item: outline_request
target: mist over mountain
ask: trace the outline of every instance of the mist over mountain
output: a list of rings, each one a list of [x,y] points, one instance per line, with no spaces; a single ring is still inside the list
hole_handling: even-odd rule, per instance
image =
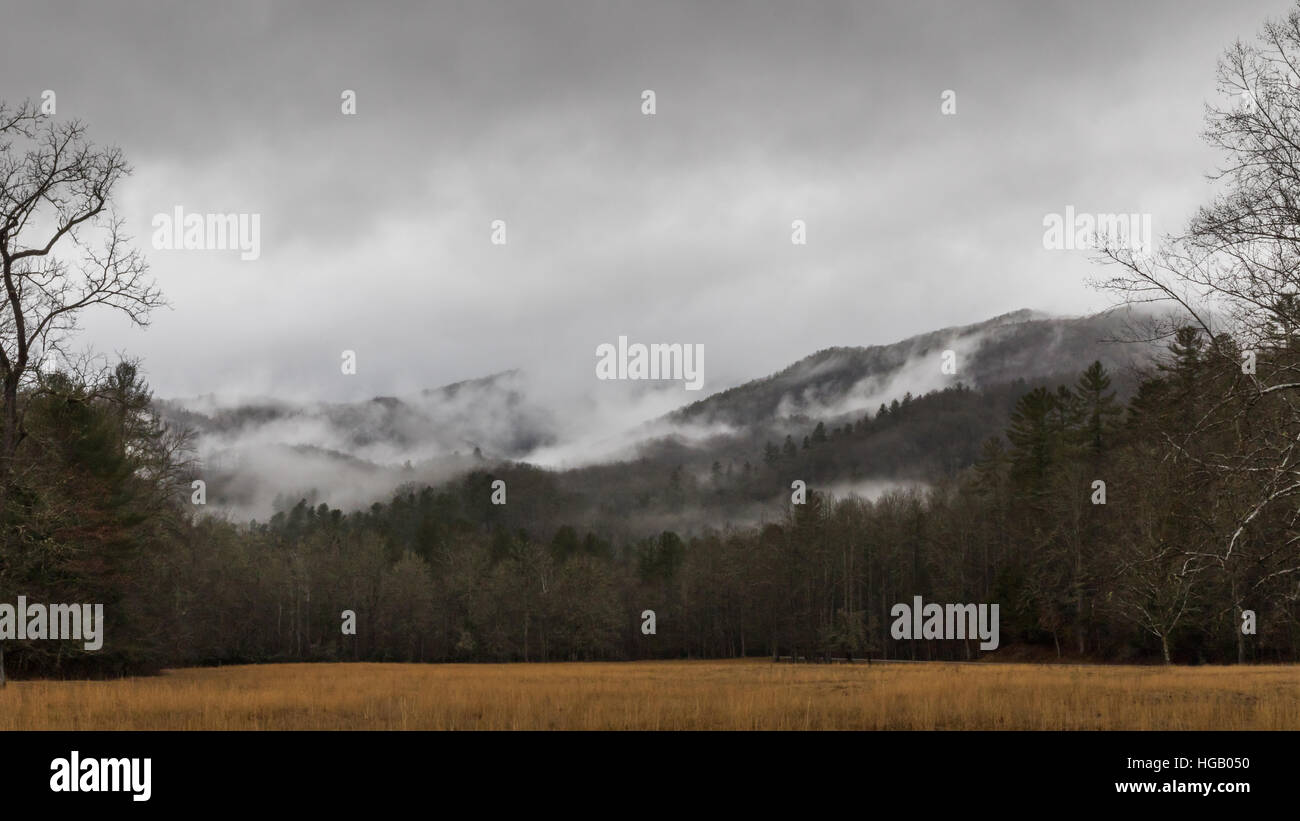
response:
[[[1128,312],[1067,319],[1021,309],[977,324],[938,330],[888,345],[828,348],[801,359],[778,373],[724,390],[682,407],[683,392],[659,383],[623,383],[624,393],[561,394],[540,374],[512,370],[399,397],[384,396],[358,403],[294,403],[271,399],[226,403],[213,396],[157,402],[165,420],[193,429],[212,508],[238,518],[263,518],[301,498],[352,510],[386,498],[402,483],[439,484],[471,471],[503,463],[523,462],[559,470],[575,493],[631,494],[618,508],[641,508],[663,514],[632,475],[677,473],[675,480],[707,481],[719,470],[733,474],[761,464],[768,444],[803,443],[820,421],[826,429],[863,431],[862,423],[896,400],[907,405],[888,428],[851,440],[847,437],[801,469],[805,478],[870,496],[903,482],[922,482],[972,462],[983,439],[1000,433],[1014,399],[1034,384],[1069,383],[1091,362],[1099,359],[1115,377],[1117,390],[1127,392],[1127,375],[1150,359],[1151,347],[1118,343],[1135,320]],[[692,513],[679,504],[676,525],[688,530]],[[742,496],[761,505],[767,492],[755,487]],[[955,374],[943,369],[944,351],[952,351]]]
[[[971,387],[989,387],[1021,379],[1030,381],[1059,376],[1098,359],[1114,373],[1147,361],[1148,350],[1111,342],[1123,338],[1134,317],[1130,312],[1106,313],[1080,318],[1058,318],[1023,308],[973,325],[938,330],[888,345],[865,347],[836,347],[819,351],[766,378],[755,380],[698,401],[672,414],[678,422],[721,422],[741,426],[766,423],[784,417],[833,418],[874,409],[910,392],[916,397],[959,382]],[[956,375],[942,373],[941,354],[948,349],[956,355]]]

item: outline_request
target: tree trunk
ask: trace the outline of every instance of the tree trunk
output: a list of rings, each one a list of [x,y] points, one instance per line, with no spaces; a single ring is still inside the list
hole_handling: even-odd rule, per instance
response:
[[[1075,629],[1077,640],[1078,653],[1081,658],[1086,655],[1086,634],[1085,599],[1082,581],[1082,552],[1080,543],[1076,540],[1075,547],[1075,614],[1076,620]]]
[[[1242,612],[1237,595],[1237,582],[1235,576],[1232,581],[1231,592],[1234,602],[1234,609],[1233,607],[1234,619],[1233,630],[1235,634],[1235,638],[1237,653],[1237,662],[1239,665],[1244,664],[1245,656],[1245,651],[1244,634],[1242,630]]]
[[[4,408],[3,419],[3,433],[0,437],[0,523],[6,519],[7,504],[13,473],[12,460],[17,448],[17,379],[10,375],[4,380],[3,393]],[[7,686],[4,659],[4,642],[0,640],[0,688]],[[18,618],[24,618],[21,613]]]
[[[11,376],[4,380],[3,391],[4,412],[3,417],[3,431],[0,435],[0,518],[4,515],[9,494],[9,490],[13,475],[13,458],[16,452],[18,441],[18,417],[17,396],[18,380]]]
[[[1163,659],[1164,663],[1167,665],[1171,664],[1171,661],[1168,643],[1168,639],[1166,634],[1160,634]]]
[[[1234,627],[1237,655],[1237,662],[1240,666],[1245,663],[1245,647],[1244,634],[1241,628],[1242,623],[1241,618],[1242,609],[1238,607],[1233,609],[1236,617]]]

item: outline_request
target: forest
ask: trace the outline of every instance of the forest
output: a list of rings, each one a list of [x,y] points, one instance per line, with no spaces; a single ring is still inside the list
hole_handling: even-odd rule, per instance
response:
[[[182,442],[158,423],[134,364],[121,363],[102,385],[57,380],[29,405],[23,483],[8,511],[8,532],[22,535],[5,553],[3,593],[38,601],[102,601],[108,616],[103,650],[89,654],[74,642],[5,642],[12,675],[106,675],[180,665],[299,660],[521,661],[762,656],[970,659],[981,656],[977,641],[895,641],[889,638],[890,607],[920,594],[928,601],[997,603],[1001,614],[1001,647],[993,657],[1201,663],[1296,660],[1300,639],[1295,582],[1284,537],[1294,512],[1267,508],[1237,530],[1259,496],[1249,471],[1214,471],[1215,452],[1248,452],[1259,426],[1277,423],[1285,407],[1280,398],[1209,403],[1244,379],[1241,354],[1227,337],[1210,340],[1185,325],[1126,406],[1118,402],[1100,362],[1082,371],[1075,384],[1029,390],[1015,403],[1004,435],[986,440],[977,463],[930,488],[892,491],[875,500],[836,498],[811,484],[805,504],[787,504],[759,526],[707,529],[687,539],[670,530],[631,538],[590,530],[573,523],[591,500],[561,490],[556,474],[518,463],[477,471],[443,487],[401,487],[387,503],[351,513],[301,501],[263,523],[235,524],[194,512]],[[743,481],[790,487],[790,466],[804,449],[790,442],[755,458],[749,477],[718,475],[719,491]],[[833,449],[841,437],[884,435],[902,405],[866,415],[849,429],[808,431],[808,450]],[[495,480],[506,481],[507,504],[491,503]],[[343,610],[356,613],[356,635],[340,630]],[[1243,610],[1255,611],[1257,634],[1241,631]],[[656,611],[655,634],[640,630],[644,610]],[[672,472],[658,478],[668,496],[680,478]]]
[[[110,676],[184,665],[339,660],[458,662],[754,657],[1057,660],[1199,664],[1300,661],[1300,405],[1300,81],[1290,69],[1300,54],[1300,10],[1267,25],[1258,44],[1237,43],[1223,56],[1217,81],[1228,105],[1210,106],[1205,137],[1225,157],[1216,195],[1152,256],[1101,241],[1097,260],[1111,275],[1097,283],[1127,305],[1162,303],[1172,310],[1137,341],[1163,349],[1141,375],[1109,373],[1102,362],[1081,361],[1065,383],[951,387],[829,425],[809,419],[804,431],[712,464],[707,476],[671,463],[671,446],[653,459],[564,472],[487,458],[455,481],[398,487],[387,501],[358,511],[300,498],[264,521],[234,522],[206,513],[192,489],[204,473],[187,430],[164,422],[136,361],[100,367],[70,355],[77,314],[90,306],[113,309],[138,325],[164,301],[110,209],[112,188],[129,171],[119,150],[94,147],[80,122],[49,120],[31,103],[0,108],[0,463],[0,600],[103,604],[103,648],[89,653],[79,642],[0,640],[0,670],[16,676]],[[984,654],[969,641],[895,641],[889,636],[890,608],[914,598],[999,605],[1001,646]],[[831,492],[836,479],[872,476],[861,455],[891,453],[893,469],[924,462],[925,486],[899,487],[871,499]],[[653,526],[690,507],[706,513],[686,526]],[[76,263],[51,253],[68,242],[82,252]],[[770,387],[745,401],[756,406],[778,398]],[[632,476],[609,495],[601,477]],[[356,614],[356,634],[344,632],[344,610]],[[641,630],[646,610],[655,611],[655,632]],[[797,480],[809,488],[800,504],[790,492]],[[493,503],[496,483],[505,482],[505,504]]]

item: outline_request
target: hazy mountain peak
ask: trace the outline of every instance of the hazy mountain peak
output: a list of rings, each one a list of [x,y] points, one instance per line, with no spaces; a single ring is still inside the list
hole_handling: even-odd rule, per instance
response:
[[[1040,311],[1020,309],[974,324],[951,327],[916,335],[892,344],[863,347],[833,347],[816,352],[767,377],[751,381],[713,395],[670,414],[672,421],[745,425],[791,416],[830,417],[872,409],[910,393],[917,396],[961,382],[969,387],[991,386],[1021,379],[1032,380],[1081,369],[1097,358],[1113,370],[1129,363],[1132,353],[1107,342],[1120,336],[1125,319],[1106,313],[1075,319],[1055,317]],[[955,354],[956,374],[945,374],[941,368],[944,351]]]
[[[645,446],[664,447],[667,436],[680,448],[709,448],[710,437],[764,436],[802,420],[856,417],[910,394],[916,397],[961,383],[968,387],[990,387],[1023,379],[1072,378],[1096,358],[1116,372],[1134,358],[1135,351],[1105,342],[1121,335],[1125,319],[1107,314],[1076,318],[1056,317],[1024,308],[977,323],[931,331],[886,345],[829,347],[811,354],[775,373],[726,390],[662,416],[629,414],[628,407],[615,408],[598,394],[565,396],[516,369],[427,389],[408,397],[382,396],[355,403],[295,403],[270,399],[224,405],[214,397],[158,403],[163,415],[198,432],[200,454],[211,469],[254,471],[288,493],[318,487],[336,505],[360,504],[381,497],[399,482],[442,479],[473,466],[476,459],[532,461],[551,466],[596,464],[646,451]],[[943,372],[943,352],[953,352],[957,373]]]

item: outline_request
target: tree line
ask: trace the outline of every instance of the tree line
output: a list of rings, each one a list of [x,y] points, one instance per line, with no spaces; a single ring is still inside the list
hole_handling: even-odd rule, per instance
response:
[[[1207,139],[1225,155],[1218,195],[1153,256],[1104,240],[1099,255],[1115,274],[1101,283],[1130,303],[1165,302],[1175,309],[1147,337],[1166,341],[1167,351],[1121,402],[1099,362],[1066,385],[1032,387],[1016,399],[1000,436],[983,438],[975,462],[948,463],[928,488],[892,491],[874,499],[837,498],[791,467],[835,463],[836,443],[900,435],[893,407],[849,431],[812,427],[805,450],[794,440],[760,451],[746,482],[782,494],[796,478],[810,481],[807,498],[725,526],[705,518],[697,529],[648,528],[646,516],[615,526],[634,507],[679,506],[701,490],[691,475],[647,461],[644,491],[633,504],[601,498],[599,488],[524,465],[500,465],[439,487],[402,487],[388,502],[350,513],[303,501],[263,522],[236,524],[194,512],[186,435],[161,424],[137,367],[128,361],[104,371],[70,355],[68,344],[82,308],[108,306],[140,325],[162,300],[111,211],[111,189],[128,170],[119,151],[88,144],[81,124],[46,120],[32,104],[0,109],[0,598],[105,604],[104,649],[90,655],[74,643],[0,640],[0,666],[27,675],[113,674],[172,665],[289,660],[523,661],[757,655],[965,658],[976,655],[969,642],[891,639],[890,608],[919,594],[931,602],[999,604],[1001,656],[1192,662],[1296,661],[1300,557],[1300,82],[1300,10],[1267,24],[1257,43],[1236,43],[1219,63],[1219,88],[1230,104],[1209,107]],[[355,636],[340,629],[344,609],[358,616]],[[496,481],[506,481],[509,502],[492,504]],[[896,413],[915,422],[921,396]],[[960,403],[964,393],[954,390],[929,404]],[[654,634],[641,630],[646,610],[656,613]]]
[[[178,665],[302,660],[521,661],[758,656],[959,659],[979,657],[976,641],[892,640],[890,607],[920,594],[926,601],[1000,604],[1002,653],[1008,657],[1181,662],[1294,661],[1300,648],[1292,554],[1279,539],[1287,526],[1282,509],[1262,512],[1236,533],[1254,498],[1237,476],[1208,470],[1206,456],[1224,445],[1200,435],[1206,414],[1222,416],[1219,437],[1250,437],[1250,425],[1272,423],[1283,408],[1208,401],[1244,376],[1228,339],[1207,340],[1186,326],[1126,406],[1118,402],[1100,362],[1083,371],[1074,385],[1032,389],[1016,402],[1004,436],[986,440],[978,463],[930,487],[887,493],[876,499],[837,498],[812,486],[803,504],[788,503],[754,526],[704,529],[688,538],[669,531],[629,537],[598,532],[565,517],[588,506],[580,495],[558,492],[556,474],[525,465],[502,465],[439,487],[403,487],[387,502],[354,513],[301,501],[264,522],[237,524],[194,512],[181,440],[158,424],[135,366],[121,363],[100,385],[62,378],[27,403],[31,447],[8,511],[0,599],[106,603],[105,648],[92,655],[65,641],[7,642],[9,671],[23,675],[112,674]],[[506,482],[506,505],[491,503],[496,480]],[[1244,610],[1255,612],[1257,633],[1241,632]],[[355,636],[341,629],[345,609],[356,614]],[[655,612],[655,633],[642,631],[646,609]],[[1207,561],[1232,539],[1227,560]]]

